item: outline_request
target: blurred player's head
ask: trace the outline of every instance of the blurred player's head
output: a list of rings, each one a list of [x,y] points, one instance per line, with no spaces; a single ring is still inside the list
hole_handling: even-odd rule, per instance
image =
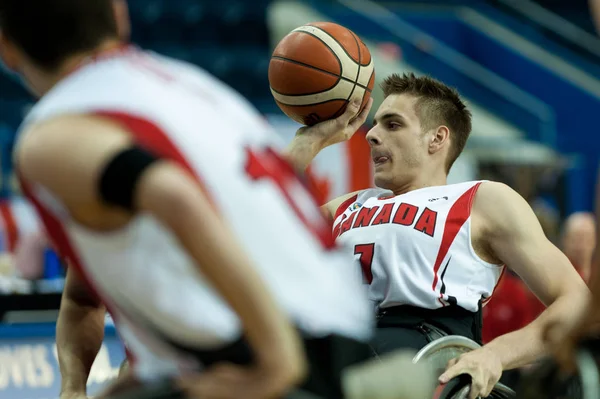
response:
[[[590,268],[596,242],[596,229],[594,215],[590,213],[581,212],[573,214],[566,219],[564,226],[562,238],[562,248],[565,254],[571,261],[585,279],[589,278],[591,272]]]
[[[408,184],[415,178],[424,174],[437,175],[447,173],[464,148],[471,131],[471,114],[455,90],[434,79],[427,77],[417,77],[413,74],[395,75],[386,78],[382,84],[385,99],[376,114],[374,127],[369,131],[367,138],[371,146],[375,165],[375,182],[377,186],[393,190]]]
[[[67,72],[88,55],[118,42],[129,34],[129,24],[125,0],[0,0],[0,57],[8,69],[21,75],[31,90],[37,94],[42,94]]]

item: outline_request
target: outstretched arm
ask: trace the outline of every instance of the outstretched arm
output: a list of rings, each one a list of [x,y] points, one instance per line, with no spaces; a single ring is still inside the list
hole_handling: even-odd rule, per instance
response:
[[[585,284],[565,255],[547,239],[533,211],[524,199],[509,187],[498,183],[485,183],[481,187],[476,199],[477,212],[485,214],[489,221],[486,227],[487,240],[496,256],[519,275],[537,297],[548,307],[537,319],[523,329],[498,338],[487,345],[489,349],[500,355],[504,370],[519,367],[539,359],[545,352],[543,333],[547,326],[574,317],[574,309],[582,308],[589,299],[589,291]]]
[[[501,183],[483,183],[477,192],[472,212],[481,227],[482,240],[490,247],[496,257],[518,274],[540,300],[549,307],[533,322],[520,330],[498,337],[480,349],[463,356],[449,368],[442,377],[443,382],[463,373],[471,374],[474,382],[470,398],[474,398],[478,395],[486,397],[500,377],[502,371],[526,365],[542,357],[546,352],[542,334],[549,325],[576,317],[575,310],[583,307],[589,299],[589,291],[584,283],[564,254],[547,239],[533,211],[524,199],[509,187]]]
[[[77,399],[86,397],[86,385],[92,366],[100,348],[104,337],[105,308],[98,299],[92,296],[77,275],[74,270],[68,269],[56,330],[56,343],[61,375],[61,399]]]

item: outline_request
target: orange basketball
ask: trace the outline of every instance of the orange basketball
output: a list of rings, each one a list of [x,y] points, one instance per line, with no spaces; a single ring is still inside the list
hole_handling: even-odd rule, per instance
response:
[[[362,98],[362,109],[370,97],[374,85],[375,77],[373,61],[368,48],[353,32],[342,26],[328,22],[310,23],[299,27],[283,38],[274,51],[269,65],[269,80],[272,94],[281,110],[293,120],[306,125],[313,125],[319,122],[338,117],[344,112],[348,102],[356,98]]]

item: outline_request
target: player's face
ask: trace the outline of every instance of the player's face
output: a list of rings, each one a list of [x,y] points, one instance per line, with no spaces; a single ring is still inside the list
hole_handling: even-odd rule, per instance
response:
[[[367,140],[371,148],[371,152],[374,169],[375,184],[379,187],[392,190],[399,188],[410,183],[412,177],[417,174],[427,155],[428,139],[422,131],[420,122],[415,109],[417,98],[412,95],[389,95],[383,102],[376,114],[373,128],[367,133]]]

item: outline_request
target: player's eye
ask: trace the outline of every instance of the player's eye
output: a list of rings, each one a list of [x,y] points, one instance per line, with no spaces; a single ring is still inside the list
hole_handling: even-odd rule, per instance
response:
[[[387,126],[389,130],[395,130],[400,128],[403,126],[400,123],[396,122],[388,122]]]

